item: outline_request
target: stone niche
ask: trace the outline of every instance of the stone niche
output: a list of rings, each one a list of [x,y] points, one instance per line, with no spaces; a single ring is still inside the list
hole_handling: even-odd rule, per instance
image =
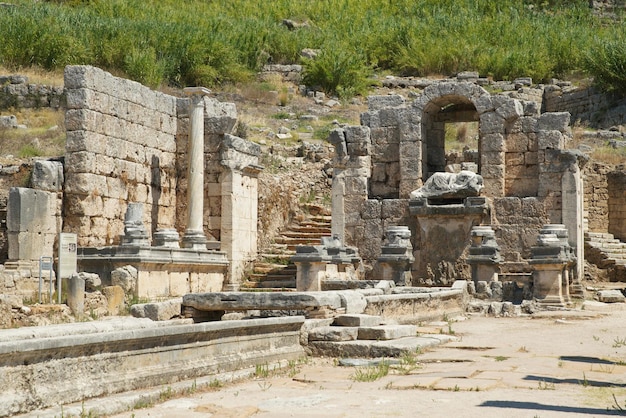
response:
[[[332,131],[329,138],[335,147],[333,186],[333,235],[339,237],[349,246],[356,246],[366,266],[366,278],[371,279],[382,250],[385,229],[398,225],[406,225],[410,228],[413,253],[412,284],[448,284],[455,278],[469,279],[471,268],[467,263],[472,227],[483,225],[493,228],[505,272],[530,271],[529,260],[540,229],[544,224],[564,224],[569,233],[569,242],[578,260],[582,260],[582,232],[583,204],[581,170],[587,159],[580,153],[565,150],[565,144],[571,139],[570,114],[565,112],[541,114],[537,104],[503,95],[492,95],[477,84],[469,82],[443,81],[429,85],[411,103],[400,95],[374,96],[368,99],[368,111],[361,114],[361,126],[349,126]],[[452,168],[471,169],[482,178],[482,187],[478,194],[448,199],[410,195],[425,185],[434,174],[452,171],[448,162],[445,135],[447,124],[461,122],[478,124],[477,150],[462,152],[471,158],[467,161],[456,161]],[[576,277],[582,277],[582,263],[578,263]]]

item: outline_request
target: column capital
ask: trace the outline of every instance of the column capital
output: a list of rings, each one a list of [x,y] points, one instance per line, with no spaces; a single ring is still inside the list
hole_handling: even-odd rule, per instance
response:
[[[210,94],[211,92],[212,91],[207,88],[203,87],[185,87],[183,90],[184,94],[188,96],[201,96]]]

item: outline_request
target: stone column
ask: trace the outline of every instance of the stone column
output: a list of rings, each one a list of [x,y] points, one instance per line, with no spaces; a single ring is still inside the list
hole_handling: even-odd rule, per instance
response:
[[[190,121],[190,125],[188,147],[188,154],[189,158],[188,167],[188,188],[187,192],[188,202],[187,228],[182,239],[182,244],[184,248],[189,248],[197,250],[206,250],[207,239],[204,233],[203,226],[204,180],[204,100],[203,96],[211,92],[207,89],[202,87],[189,87],[184,89],[185,94],[190,95],[190,109],[189,113]]]

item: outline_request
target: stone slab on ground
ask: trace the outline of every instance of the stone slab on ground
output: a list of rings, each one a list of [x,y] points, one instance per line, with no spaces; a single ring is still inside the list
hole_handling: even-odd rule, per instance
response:
[[[417,327],[413,325],[378,325],[380,326],[368,327],[359,327],[358,332],[358,340],[375,340],[379,341],[384,340],[392,340],[405,337],[415,336],[417,333]]]
[[[312,308],[328,307],[334,309],[342,308],[342,297],[336,292],[213,292],[211,293],[196,293],[183,296],[183,306],[189,306],[201,311],[226,310],[251,310],[255,309],[272,310],[300,310]]]
[[[316,341],[309,344],[309,348],[316,355],[335,357],[360,357],[364,358],[383,357],[399,357],[405,355],[419,352],[426,348],[436,346],[449,341],[454,341],[458,339],[454,336],[440,335],[427,335],[429,336],[411,337],[406,337],[393,340],[383,341],[376,341],[362,340],[339,342]]]
[[[362,314],[349,314],[337,316],[334,321],[334,325],[338,326],[351,327],[368,327],[377,326],[381,325],[383,321],[381,316],[377,316]]]
[[[141,304],[136,304],[131,306],[131,316],[138,318],[148,318],[154,321],[161,321],[168,320],[182,316],[181,315],[181,308],[182,298],[175,298],[167,301]]]
[[[357,339],[358,333],[358,327],[345,327],[327,326],[325,327],[319,327],[314,329],[309,332],[308,337],[309,341],[352,341]]]
[[[596,295],[597,295],[598,301],[605,303],[622,303],[626,301],[626,297],[624,295],[620,290],[615,289],[613,290],[602,290],[598,291]]]

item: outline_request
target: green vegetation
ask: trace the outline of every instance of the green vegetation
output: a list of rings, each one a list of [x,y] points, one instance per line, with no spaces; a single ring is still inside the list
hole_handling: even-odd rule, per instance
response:
[[[537,81],[583,74],[593,75],[603,88],[626,92],[626,26],[620,21],[607,21],[593,16],[586,0],[559,1],[521,0],[335,0],[320,2],[281,0],[262,2],[250,0],[213,1],[65,0],[47,1],[13,0],[15,7],[0,7],[0,65],[14,69],[36,66],[51,70],[70,64],[91,64],[155,87],[165,83],[174,86],[201,85],[210,86],[247,81],[266,63],[301,63],[305,66],[304,79],[309,85],[318,86],[328,93],[349,97],[367,90],[372,72],[419,76],[448,75],[469,70],[498,79],[512,79],[519,76],[530,76]],[[316,59],[301,59],[300,51],[306,47],[321,51]],[[300,24],[292,30],[282,23],[285,18]]]
[[[375,381],[384,377],[388,375],[389,371],[389,362],[385,361],[381,361],[381,362],[374,366],[361,367],[357,367],[351,377],[352,380],[358,382],[370,382]]]

